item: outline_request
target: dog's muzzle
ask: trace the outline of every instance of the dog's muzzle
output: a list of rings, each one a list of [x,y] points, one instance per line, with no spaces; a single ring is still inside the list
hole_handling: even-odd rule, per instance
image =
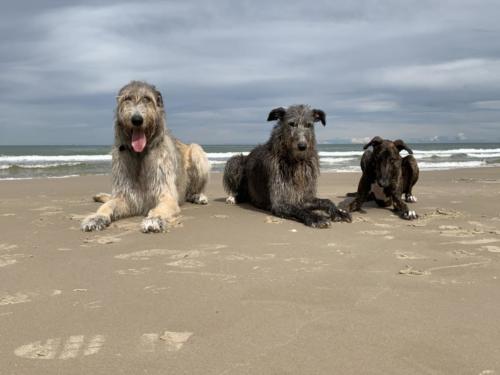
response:
[[[139,113],[134,113],[131,118],[131,122],[134,126],[138,127],[142,125],[144,121],[144,120],[141,114]]]
[[[307,148],[307,143],[303,142],[299,142],[297,145],[298,150],[301,151],[305,151]]]

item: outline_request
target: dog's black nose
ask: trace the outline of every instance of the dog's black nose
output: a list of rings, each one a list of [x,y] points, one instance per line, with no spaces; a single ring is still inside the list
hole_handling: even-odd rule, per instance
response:
[[[302,151],[306,150],[307,146],[307,143],[303,142],[299,142],[297,145],[298,149],[301,151]]]
[[[141,126],[143,123],[143,118],[139,113],[135,113],[131,118],[131,121],[134,126]]]

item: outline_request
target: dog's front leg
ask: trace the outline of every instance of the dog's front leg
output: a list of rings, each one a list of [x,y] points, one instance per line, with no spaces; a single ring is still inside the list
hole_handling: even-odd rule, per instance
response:
[[[370,180],[364,172],[358,185],[358,188],[356,196],[354,200],[348,204],[347,209],[350,212],[358,211],[362,211],[361,208],[363,204],[367,201],[371,190],[371,185]]]
[[[82,221],[81,225],[81,229],[88,232],[93,231],[97,231],[102,230],[109,225],[112,221],[117,219],[121,217],[128,216],[130,210],[126,202],[123,198],[119,197],[115,197],[110,199],[100,206],[96,213],[88,216]]]
[[[168,222],[176,215],[180,212],[180,208],[178,204],[178,200],[170,194],[163,194],[160,198],[160,202],[155,208],[150,210],[147,217],[142,221],[141,228],[142,232],[146,233],[153,232],[155,233],[164,232],[167,230]]]
[[[328,214],[332,221],[336,222],[341,221],[351,222],[352,220],[351,215],[346,211],[342,209],[337,208],[335,204],[329,199],[313,198],[312,200],[304,204],[305,208],[313,210],[322,210]]]
[[[308,226],[316,228],[326,228],[330,226],[330,221],[325,217],[317,214],[306,208],[288,204],[281,203],[274,206],[271,211],[276,216],[285,218],[298,220]]]
[[[399,213],[400,217],[406,220],[410,220],[417,219],[418,217],[417,213],[413,210],[409,210],[409,208],[407,204],[402,201],[401,196],[401,190],[397,190],[397,191],[393,193],[392,197],[395,210]]]

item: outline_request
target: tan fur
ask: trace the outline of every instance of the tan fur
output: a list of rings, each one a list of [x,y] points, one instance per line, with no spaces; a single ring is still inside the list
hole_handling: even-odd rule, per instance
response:
[[[166,230],[169,221],[180,212],[180,205],[185,201],[200,204],[207,204],[207,199],[204,194],[210,168],[208,160],[202,148],[196,144],[187,145],[173,138],[166,128],[166,123],[161,94],[152,86],[142,82],[133,81],[121,89],[118,98],[115,125],[115,142],[112,153],[112,194],[100,193],[93,197],[95,201],[105,203],[93,214],[82,221],[82,230],[87,231],[102,230],[114,220],[125,217],[139,215],[147,215],[141,226],[142,232],[161,232]],[[132,133],[138,129],[144,133],[147,141],[145,149],[140,152],[135,152],[131,146]],[[139,115],[144,120],[140,125],[134,123],[131,118]]]

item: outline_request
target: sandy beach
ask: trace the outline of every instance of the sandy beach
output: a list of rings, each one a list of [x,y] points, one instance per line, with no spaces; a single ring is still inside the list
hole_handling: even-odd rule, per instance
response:
[[[166,234],[141,234],[139,217],[116,221],[104,232],[84,233],[79,230],[80,220],[98,207],[90,198],[95,193],[111,189],[109,176],[0,181],[0,375],[109,374],[453,374],[485,375],[500,374],[500,297],[500,167],[444,171],[423,172],[414,192],[420,201],[413,206],[421,218],[411,222],[399,219],[391,211],[366,204],[366,214],[353,213],[353,223],[334,224],[328,229],[311,229],[297,222],[279,219],[249,206],[225,205],[220,174],[211,174],[208,207],[185,204],[178,222]],[[346,192],[354,191],[360,175],[356,173],[326,173],[319,178],[319,196],[342,202]]]

